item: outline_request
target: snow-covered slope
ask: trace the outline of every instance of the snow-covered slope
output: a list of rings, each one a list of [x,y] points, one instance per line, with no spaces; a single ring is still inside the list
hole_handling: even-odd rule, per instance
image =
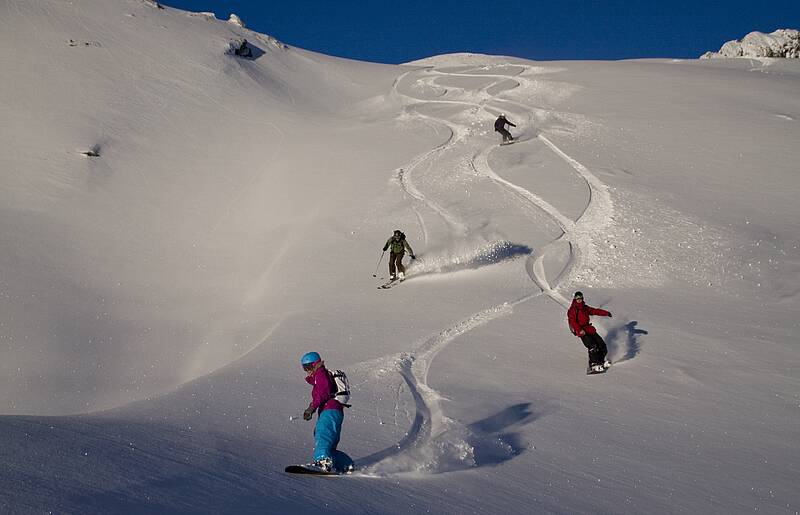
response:
[[[799,64],[795,61],[759,65],[746,61],[537,62],[471,54],[440,56],[398,67],[361,63],[304,52],[229,22],[136,0],[42,1],[0,3],[0,70],[0,209],[0,391],[2,395],[0,509],[12,513],[332,513],[795,513],[800,505],[796,487],[800,417],[797,301],[800,295]],[[310,459],[312,425],[297,419],[310,395],[297,359],[316,349],[330,365],[347,370],[354,390],[340,445],[359,465],[358,475],[330,480],[285,475],[284,465]],[[566,327],[565,308],[575,288],[615,317],[596,321],[616,364],[603,376],[585,376],[586,351]],[[406,282],[385,292],[375,288],[387,270],[381,247],[394,228],[404,229],[417,255]],[[517,144],[500,147],[491,123],[501,111],[516,125]],[[246,38],[252,58],[234,55]]]
[[[700,58],[726,58],[735,57],[758,58],[800,58],[800,31],[792,29],[780,29],[768,34],[756,31],[749,33],[741,40],[732,40],[725,43],[718,52],[708,52]]]
[[[356,159],[379,170],[397,166],[405,155],[422,147],[425,130],[378,155],[364,151],[381,138],[406,129],[391,120],[346,124],[374,114],[354,104],[389,89],[396,73],[392,67],[351,63],[306,53],[227,23],[137,2],[55,3],[6,3],[2,44],[15,50],[4,55],[2,91],[3,120],[0,138],[7,146],[2,159],[3,248],[4,290],[2,311],[14,322],[7,325],[9,346],[2,360],[2,405],[10,413],[66,413],[111,407],[168,389],[231,361],[258,345],[279,318],[269,304],[277,300],[284,307],[294,293],[279,293],[269,276],[290,247],[328,232],[325,222],[360,204],[358,188],[383,179],[331,168],[332,163]],[[229,54],[230,42],[245,37],[260,56],[246,61]],[[302,273],[308,280],[323,272],[310,266]]]

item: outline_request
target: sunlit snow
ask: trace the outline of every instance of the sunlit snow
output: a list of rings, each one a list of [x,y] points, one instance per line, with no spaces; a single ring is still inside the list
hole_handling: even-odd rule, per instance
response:
[[[0,512],[18,513],[797,513],[800,423],[800,319],[800,60],[667,60],[543,62],[466,53],[433,57],[401,66],[364,63],[307,52],[245,28],[237,16],[226,21],[141,0],[9,0],[0,4],[0,209],[0,463]],[[286,475],[283,466],[311,460],[313,424],[301,420],[310,395],[298,358],[310,349],[350,376],[352,395],[339,448],[356,459],[353,477],[319,478]],[[610,310],[614,317],[595,320],[615,363],[605,375],[586,376],[586,350],[567,328],[566,308],[578,288],[590,305]],[[416,254],[405,282],[388,290],[376,289],[389,274],[382,246],[395,228],[404,231]],[[502,112],[515,124],[515,144],[502,146],[492,122]]]

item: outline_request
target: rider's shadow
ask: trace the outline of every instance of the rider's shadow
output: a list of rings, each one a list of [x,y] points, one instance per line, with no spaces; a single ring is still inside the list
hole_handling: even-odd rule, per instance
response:
[[[491,416],[468,425],[470,435],[465,439],[473,446],[474,458],[474,466],[478,467],[498,465],[523,453],[531,447],[517,430],[543,416],[548,414],[553,410],[546,407],[536,410],[530,402],[514,404]]]
[[[638,355],[641,350],[641,335],[650,334],[646,330],[637,328],[638,321],[631,321],[626,324],[611,329],[608,333],[607,338],[609,345],[610,355],[617,356],[614,361],[618,363],[632,359]]]
[[[531,403],[527,402],[510,406],[490,416],[467,425],[456,424],[453,428],[432,437],[425,432],[431,425],[420,412],[404,440],[388,448],[356,461],[356,468],[381,475],[421,471],[431,474],[436,474],[489,466],[496,466],[514,458],[532,447],[519,431],[522,427],[552,412],[551,408],[534,409]]]

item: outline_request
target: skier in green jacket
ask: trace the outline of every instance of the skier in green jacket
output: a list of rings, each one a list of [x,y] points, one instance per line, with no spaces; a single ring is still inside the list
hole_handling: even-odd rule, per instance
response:
[[[406,240],[403,232],[399,230],[395,230],[392,236],[387,241],[383,248],[384,253],[388,249],[390,249],[389,267],[390,279],[393,280],[397,279],[404,280],[405,276],[405,268],[402,263],[403,258],[406,250],[408,251],[412,260],[416,259],[412,249]]]

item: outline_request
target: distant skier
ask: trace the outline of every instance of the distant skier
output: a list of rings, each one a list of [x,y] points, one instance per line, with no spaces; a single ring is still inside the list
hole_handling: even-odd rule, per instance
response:
[[[335,397],[337,388],[335,382],[326,368],[318,352],[308,352],[301,357],[301,364],[306,374],[306,382],[313,386],[312,391],[312,401],[302,414],[305,421],[312,420],[314,412],[318,412],[318,419],[314,432],[315,439],[314,458],[314,465],[324,472],[331,472],[337,470],[344,470],[348,467],[352,468],[352,461],[343,453],[337,450],[344,416],[343,406]]]
[[[506,114],[501,113],[497,119],[494,124],[494,129],[502,135],[503,139],[503,143],[513,141],[513,137],[509,131],[505,128],[505,124],[516,128],[516,125],[506,119]]]
[[[612,364],[606,359],[607,349],[604,341],[590,321],[590,315],[612,317],[610,312],[602,309],[594,308],[585,304],[582,292],[575,292],[573,301],[567,312],[569,326],[574,335],[579,337],[584,345],[588,349],[589,367],[590,372],[604,372]]]
[[[390,248],[389,269],[390,279],[393,280],[397,279],[404,280],[405,276],[405,267],[401,262],[407,249],[412,260],[415,260],[416,258],[412,249],[406,240],[403,232],[399,230],[395,230],[382,249],[384,252]]]

